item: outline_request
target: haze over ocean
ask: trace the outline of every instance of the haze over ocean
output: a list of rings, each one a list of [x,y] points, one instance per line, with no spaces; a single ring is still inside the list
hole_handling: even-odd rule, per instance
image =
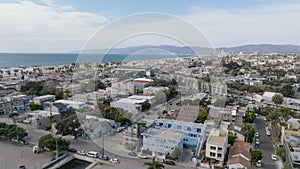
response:
[[[49,66],[66,65],[71,64],[76,62],[78,57],[78,54],[53,54],[31,53],[0,53],[0,68],[20,67],[39,66]],[[157,59],[174,57],[174,55],[136,55],[132,56],[132,55],[127,58],[128,54],[108,54],[103,58],[102,63],[109,62],[120,62],[126,59],[126,61],[133,60],[134,60]],[[99,55],[95,54],[85,54],[85,56],[89,60],[93,60],[95,64],[95,62],[100,63]],[[180,55],[183,56],[185,55]]]

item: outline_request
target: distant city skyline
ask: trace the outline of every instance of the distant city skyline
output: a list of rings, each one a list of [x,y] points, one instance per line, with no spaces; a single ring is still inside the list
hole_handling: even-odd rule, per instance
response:
[[[31,1],[23,0],[0,0],[0,30],[0,52],[68,52],[82,49],[87,40],[98,30],[119,18],[136,13],[147,12],[159,12],[166,13],[180,17],[186,20],[197,27],[211,42],[216,47],[225,47],[249,44],[300,44],[300,23],[296,21],[300,16],[300,2],[295,0],[276,0],[272,1],[264,0],[253,0],[245,1],[233,0],[199,1],[195,0],[191,1],[171,0],[160,1],[156,0],[150,1],[146,1],[132,0],[125,2],[121,0],[111,1],[105,0],[101,1],[85,0],[78,0],[74,1],[64,0],[35,0]],[[173,45],[163,41],[160,42],[148,40],[144,42],[140,39],[126,44],[130,46],[153,45]]]

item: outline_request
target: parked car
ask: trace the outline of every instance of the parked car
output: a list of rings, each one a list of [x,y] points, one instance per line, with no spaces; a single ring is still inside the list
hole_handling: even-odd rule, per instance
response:
[[[272,154],[271,157],[272,160],[276,161],[278,158],[275,154]]]
[[[85,154],[89,157],[98,158],[99,156],[98,152],[90,151],[89,152]]]
[[[266,131],[266,133],[268,136],[272,136],[271,135],[270,131]]]
[[[176,164],[175,162],[170,160],[166,160],[165,163],[166,164],[175,166],[173,165],[177,165]]]
[[[77,150],[77,154],[82,155],[86,155],[86,151],[82,150],[78,151]]]
[[[147,155],[143,154],[139,154],[139,158],[143,159],[147,159],[149,157]]]
[[[256,139],[255,144],[258,144],[256,145],[260,144],[260,140],[258,139]]]
[[[115,157],[115,158],[110,159],[111,164],[112,163],[115,163],[116,164],[120,162],[118,158]]]
[[[258,160],[256,163],[256,167],[262,167],[262,163],[261,160]]]
[[[259,137],[259,132],[256,132],[255,135],[257,137]]]
[[[74,148],[69,148],[67,151],[69,152],[76,153],[78,151]]]
[[[109,161],[109,157],[104,155],[105,156],[101,156],[100,159],[105,161]]]
[[[20,167],[19,165],[19,169],[26,169],[25,165],[21,165]]]
[[[116,131],[119,132],[123,131],[125,128],[126,127],[118,127]]]
[[[133,156],[137,156],[137,153],[133,152],[129,152],[128,155]]]

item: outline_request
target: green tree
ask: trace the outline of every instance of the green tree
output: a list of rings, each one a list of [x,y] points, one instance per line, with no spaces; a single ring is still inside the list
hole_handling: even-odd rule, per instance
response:
[[[252,111],[247,111],[245,114],[245,121],[249,123],[253,123],[255,118],[255,113]]]
[[[31,111],[38,110],[43,110],[43,106],[38,104],[30,103],[29,106]]]
[[[280,89],[282,90],[280,90],[283,95],[283,96],[288,97],[293,97],[295,92],[294,91],[292,86],[290,85],[285,85]]]
[[[176,147],[172,153],[172,157],[175,159],[179,159],[178,158],[181,154],[180,150],[178,150],[180,149]]]
[[[281,105],[283,103],[283,99],[282,96],[278,95],[280,94],[276,94],[272,97],[272,101],[275,105],[276,103],[276,106]]]
[[[257,161],[262,159],[263,157],[263,155],[261,151],[257,151],[255,150],[250,152],[251,156],[251,160],[254,162],[258,162]]]
[[[245,136],[245,141],[249,143],[252,143],[252,139],[253,139],[255,133],[255,129],[251,126],[250,125],[246,125],[241,129],[241,133]]]
[[[209,114],[209,108],[204,109],[202,112],[199,113],[197,118],[195,122],[196,123],[200,123],[204,124],[204,123],[207,118]]]
[[[57,146],[57,150],[66,150],[69,148],[70,142],[65,140],[60,137],[58,138],[54,138],[51,134],[47,134],[49,135],[42,136],[39,140],[38,146],[43,149],[44,148],[46,148],[50,150],[51,151],[52,151],[56,150],[56,144]]]
[[[148,169],[161,169],[165,168],[164,165],[155,160],[155,157],[153,157],[151,162],[145,162],[144,165],[148,166]]]
[[[140,105],[142,105],[142,111],[146,111],[150,109],[151,108],[151,104],[147,102],[144,102]]]
[[[233,144],[234,142],[237,137],[237,135],[232,134],[228,134],[228,144],[234,145]]]
[[[285,161],[285,150],[283,146],[279,147],[276,149],[276,155],[280,156],[283,161]]]

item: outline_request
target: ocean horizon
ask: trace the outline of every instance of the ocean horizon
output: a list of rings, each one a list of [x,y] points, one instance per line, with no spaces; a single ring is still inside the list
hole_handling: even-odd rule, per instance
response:
[[[14,67],[23,67],[46,66],[50,66],[67,65],[80,62],[80,63],[85,62],[97,63],[116,62],[128,61],[149,60],[167,58],[184,57],[188,57],[189,55],[175,55],[143,54],[107,54],[103,56],[103,54],[81,54],[81,55],[73,53],[61,53],[63,54],[55,53],[0,53],[0,68],[2,69]]]

